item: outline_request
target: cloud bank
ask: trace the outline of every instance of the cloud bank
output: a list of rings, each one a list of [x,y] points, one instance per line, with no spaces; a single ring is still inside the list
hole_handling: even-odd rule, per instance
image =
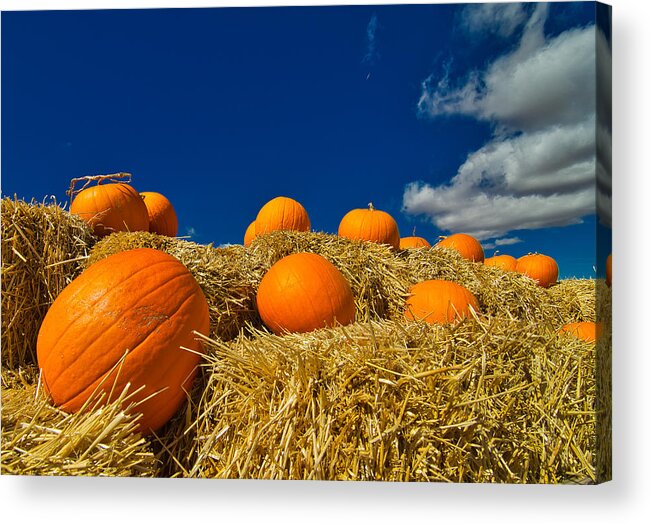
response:
[[[432,118],[451,115],[462,115],[491,123],[494,128],[493,138],[477,151],[472,152],[447,184],[436,186],[417,181],[407,184],[403,196],[403,208],[408,214],[426,214],[438,228],[446,231],[470,233],[481,239],[494,238],[515,230],[534,229],[580,223],[583,217],[595,213],[595,173],[600,173],[605,197],[610,179],[610,125],[597,125],[595,80],[596,68],[595,44],[600,45],[594,26],[570,29],[552,38],[545,38],[544,27],[549,4],[537,4],[527,19],[522,4],[480,4],[468,6],[463,12],[462,19],[467,31],[487,31],[486,25],[491,22],[492,31],[507,36],[523,25],[519,42],[512,51],[497,58],[483,70],[468,72],[461,81],[453,82],[446,73],[440,80],[429,76],[423,83],[418,109],[421,116]],[[599,160],[595,154],[597,139],[604,145]],[[610,52],[606,44],[606,59],[610,61]]]

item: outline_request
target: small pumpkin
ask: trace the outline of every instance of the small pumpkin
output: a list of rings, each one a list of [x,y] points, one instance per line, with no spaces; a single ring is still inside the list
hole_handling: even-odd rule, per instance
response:
[[[415,236],[409,236],[400,238],[399,249],[411,249],[428,248],[432,245],[425,239],[421,237]]]
[[[606,260],[606,284],[610,287],[612,283],[612,254],[609,254]]]
[[[146,206],[138,192],[131,185],[124,183],[106,183],[89,187],[79,192],[72,201],[70,208],[70,213],[78,216],[92,227],[95,234],[100,237],[106,236],[112,232],[123,231],[149,231],[149,217]]]
[[[484,262],[484,252],[480,243],[473,237],[469,235],[461,233],[457,233],[443,238],[436,246],[438,248],[444,248],[456,250],[465,259],[476,262]]]
[[[404,313],[405,318],[409,320],[422,320],[431,324],[439,324],[452,323],[471,315],[471,309],[479,313],[480,308],[477,298],[466,288],[454,282],[442,280],[426,280],[411,286]]]
[[[175,258],[161,251],[147,248],[141,248],[117,253],[91,265],[67,286],[53,302],[42,323],[37,337],[37,361],[42,373],[42,384],[54,403],[68,413],[78,412],[96,389],[106,392],[109,401],[118,396],[129,382],[131,393],[142,387],[133,397],[134,401],[145,401],[137,408],[142,414],[138,429],[144,434],[157,430],[172,417],[184,401],[193,381],[200,358],[201,347],[193,331],[208,335],[209,329],[208,305],[200,287],[185,266]]]
[[[369,203],[368,209],[354,209],[348,212],[341,220],[338,230],[338,235],[341,237],[356,240],[363,240],[388,245],[395,249],[399,249],[400,245],[400,236],[397,223],[390,214],[374,208],[372,203]]]
[[[157,234],[172,237],[176,237],[178,230],[178,221],[176,213],[170,201],[162,194],[155,192],[140,192],[148,212],[149,222],[149,231]]]
[[[289,197],[279,196],[266,203],[260,210],[255,221],[255,232],[256,236],[278,230],[303,231],[310,231],[310,221],[306,210],[299,202]]]
[[[256,237],[256,229],[255,219],[254,221],[250,223],[246,230],[244,235],[244,239],[243,243],[245,247],[248,247],[253,241]]]
[[[331,327],[338,324],[345,325],[355,321],[355,306],[354,299],[349,283],[340,271],[329,261],[317,254],[301,252],[289,255],[281,259],[272,266],[261,280],[257,293],[256,302],[259,314],[265,325],[275,333],[280,335],[286,332],[303,333],[325,327]]]
[[[568,333],[583,341],[594,344],[601,335],[602,329],[602,324],[589,321],[585,322],[579,322],[566,324],[560,329],[559,333]]]
[[[517,263],[517,259],[511,255],[505,254],[500,255],[496,255],[485,259],[484,262],[485,266],[497,267],[505,271],[515,271]]]
[[[517,260],[516,271],[525,274],[534,280],[542,287],[547,288],[557,282],[559,270],[556,262],[552,257],[542,254],[536,253],[522,256]]]

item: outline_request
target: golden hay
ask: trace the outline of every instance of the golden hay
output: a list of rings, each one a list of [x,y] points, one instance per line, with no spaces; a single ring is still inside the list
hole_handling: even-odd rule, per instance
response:
[[[16,369],[20,366],[36,362],[36,339],[41,322],[49,306],[66,285],[80,272],[81,264],[95,238],[84,222],[66,212],[58,204],[28,203],[3,197],[1,211],[2,227],[2,368]]]
[[[83,413],[69,415],[52,406],[37,385],[37,370],[32,367],[16,372],[2,370],[1,473],[10,475],[137,476],[155,477],[158,465],[147,441],[134,432],[138,416],[131,415],[128,407],[123,410],[120,406],[124,398],[124,394],[112,403]],[[91,402],[100,401],[100,396]]]
[[[189,476],[225,478],[557,483],[595,481],[594,347],[574,339],[553,335],[526,322],[493,318],[484,320],[476,318],[448,327],[386,321],[316,331],[308,335],[242,337],[230,342],[209,340],[208,383],[200,404],[196,427],[197,437],[190,451]]]
[[[115,233],[99,242],[86,254],[94,239],[85,227],[63,210],[3,200],[3,284],[2,473],[12,474],[376,480],[490,482],[596,482],[611,478],[611,293],[602,280],[570,280],[544,290],[527,277],[463,260],[456,252],[438,248],[396,252],[374,243],[352,241],[323,233],[274,232],[256,239],[251,246],[211,247],[148,233]],[[114,253],[139,247],[159,248],[178,258],[194,275],[209,301],[212,327],[204,363],[184,408],[156,435],[143,439],[132,432],[136,422],[115,403],[93,412],[65,415],[35,393],[34,344],[42,316],[55,296],[84,266]],[[300,251],[316,252],[331,261],[348,277],[356,299],[357,323],[344,327],[282,337],[268,334],[255,310],[255,293],[264,274],[279,258]],[[410,284],[429,278],[453,279],[475,293],[482,307],[480,314],[455,326],[433,326],[403,321],[403,306]],[[557,332],[564,323],[596,319],[604,323],[604,333],[596,347]],[[63,246],[62,252],[49,253],[53,246]],[[27,227],[18,218],[28,216]],[[4,364],[10,354],[12,366]]]

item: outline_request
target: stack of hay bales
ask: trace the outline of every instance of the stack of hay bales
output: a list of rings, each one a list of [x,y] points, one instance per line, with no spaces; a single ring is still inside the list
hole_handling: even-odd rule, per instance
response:
[[[95,457],[86,474],[100,474],[102,446],[112,445],[115,434],[126,444],[119,455],[124,463],[105,463],[106,474],[235,478],[394,480],[486,482],[592,482],[610,477],[609,455],[595,438],[609,432],[609,396],[601,385],[609,379],[608,357],[596,356],[594,346],[557,333],[563,323],[593,319],[608,311],[610,289],[589,280],[566,281],[544,290],[525,276],[466,261],[454,252],[435,248],[394,252],[385,246],[343,239],[324,233],[274,232],[256,239],[249,247],[216,248],[147,233],[114,233],[93,246],[89,240],[87,265],[116,252],[146,246],[168,252],[186,265],[204,291],[210,307],[211,331],[205,342],[207,353],[187,404],[158,434],[143,440],[125,438],[133,417],[116,406],[104,409],[98,443],[82,443],[77,466],[65,470],[54,451],[49,471],[55,474],[84,474],[80,465]],[[279,258],[300,251],[316,252],[331,261],[350,280],[358,313],[354,324],[301,335],[276,336],[267,331],[256,312],[255,295],[263,275]],[[34,389],[36,381],[3,380],[3,421],[2,448],[14,473],[30,466],[18,461],[20,444],[39,442],[48,430],[51,439],[66,432],[41,418],[53,408]],[[482,311],[455,326],[435,326],[403,320],[404,301],[412,284],[431,277],[452,280],[468,287],[478,297]],[[21,412],[21,422],[5,424],[5,398],[12,417]],[[60,424],[80,424],[79,415],[61,415]],[[608,325],[598,348],[611,341]],[[48,460],[39,450],[36,455],[46,472]],[[598,288],[606,298],[597,304],[594,296]],[[28,396],[13,393],[15,389],[29,391]]]
[[[41,322],[49,306],[64,287],[80,272],[81,264],[95,240],[91,231],[82,220],[72,216],[56,203],[29,203],[17,199],[3,198],[1,204],[2,244],[2,368],[16,369],[26,363],[35,362],[36,352],[36,339]]]

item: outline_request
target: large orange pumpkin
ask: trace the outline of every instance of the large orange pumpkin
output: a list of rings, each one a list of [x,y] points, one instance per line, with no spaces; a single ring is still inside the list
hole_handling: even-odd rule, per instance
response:
[[[517,263],[517,259],[510,255],[505,254],[501,255],[497,255],[485,259],[483,263],[487,266],[497,267],[502,269],[505,271],[515,271]]]
[[[149,231],[157,234],[172,237],[176,237],[178,230],[178,221],[176,213],[170,201],[162,194],[155,192],[142,192],[141,195],[147,209],[149,218]]]
[[[295,253],[281,259],[272,266],[262,279],[257,294],[257,308],[262,320],[274,333],[295,332],[302,333],[325,327],[331,327],[337,324],[345,325],[354,321],[355,315],[354,299],[349,283],[340,271],[331,263],[320,255],[309,253]]]
[[[348,212],[341,220],[338,230],[338,236],[354,240],[363,240],[383,244],[387,244],[395,249],[399,249],[400,245],[400,236],[397,223],[390,214],[380,210],[375,209],[371,203],[367,209],[354,209]]]
[[[300,203],[290,197],[279,196],[266,203],[260,210],[255,221],[255,235],[257,236],[277,230],[306,231],[310,231],[310,221],[306,210]]]
[[[192,331],[207,335],[209,331],[208,305],[200,287],[185,266],[173,257],[163,252],[147,248],[142,248],[114,254],[90,266],[64,289],[52,304],[43,321],[37,338],[37,360],[42,372],[43,385],[55,404],[70,414],[79,411],[96,388],[116,397],[129,382],[131,393],[144,385],[144,389],[134,396],[134,400],[140,400],[159,392],[138,407],[142,415],[139,429],[144,434],[157,430],[173,416],[185,399],[194,378],[201,348]]]
[[[244,246],[249,246],[253,241],[256,237],[255,227],[256,227],[255,221],[254,221],[250,223],[245,232],[244,239],[243,244],[244,242]]]
[[[606,284],[610,287],[612,283],[612,254],[609,254],[606,260]]]
[[[553,258],[542,254],[537,253],[525,255],[519,258],[516,265],[516,271],[525,274],[537,282],[541,286],[545,288],[549,287],[557,281],[559,272],[557,263]]]
[[[423,248],[428,248],[432,245],[425,239],[421,237],[415,236],[411,236],[409,237],[404,237],[400,238],[399,247],[401,249],[408,249],[412,248],[416,249]]]
[[[568,333],[583,341],[590,343],[595,343],[597,339],[601,336],[602,328],[601,323],[587,321],[585,322],[579,322],[567,324],[560,329],[560,333]]]
[[[70,213],[79,216],[92,227],[95,234],[101,237],[117,231],[149,231],[149,217],[146,206],[138,192],[130,185],[123,183],[110,183],[108,184],[100,184],[84,189],[75,196],[70,207]]]
[[[468,260],[478,262],[484,262],[484,252],[480,243],[473,237],[469,235],[461,233],[457,233],[443,238],[435,247],[453,249],[460,253],[462,257]]]
[[[478,312],[480,308],[477,299],[468,289],[454,282],[441,280],[428,280],[415,284],[410,288],[405,310],[405,318],[409,320],[422,320],[431,324],[440,324],[451,323],[471,315],[471,308]]]

